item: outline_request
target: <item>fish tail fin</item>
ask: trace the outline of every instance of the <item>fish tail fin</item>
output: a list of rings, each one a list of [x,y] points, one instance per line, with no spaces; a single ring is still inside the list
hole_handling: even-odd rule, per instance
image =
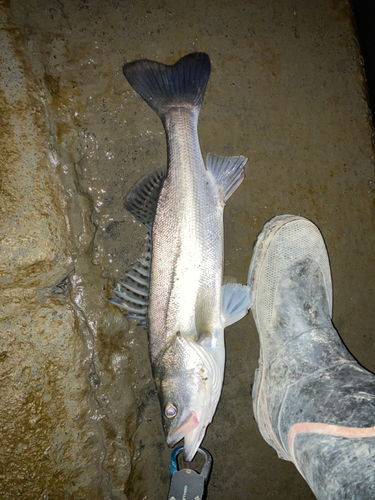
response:
[[[162,119],[171,107],[201,107],[210,74],[210,61],[207,54],[197,52],[185,56],[172,65],[167,65],[145,59],[127,63],[123,67],[123,71],[126,78],[130,84],[146,102],[158,115]]]

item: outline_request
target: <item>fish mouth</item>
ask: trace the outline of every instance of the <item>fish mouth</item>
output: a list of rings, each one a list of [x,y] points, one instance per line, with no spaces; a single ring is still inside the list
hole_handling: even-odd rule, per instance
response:
[[[205,435],[206,425],[195,428],[192,432],[185,436],[184,445],[184,460],[188,462],[192,461]]]
[[[174,430],[172,434],[167,437],[167,444],[171,447],[175,446],[174,445],[193,431],[199,426],[199,420],[195,411],[191,410],[186,416],[182,415],[181,421],[178,425]]]
[[[207,424],[204,418],[199,419],[196,411],[192,410],[185,416],[183,415],[180,422],[171,435],[167,436],[167,443],[171,448],[182,439],[184,439],[184,460],[188,462],[192,461],[204,437]]]

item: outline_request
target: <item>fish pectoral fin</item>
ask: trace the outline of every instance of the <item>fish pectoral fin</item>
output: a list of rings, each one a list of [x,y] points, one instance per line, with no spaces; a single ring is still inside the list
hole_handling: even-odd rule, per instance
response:
[[[198,338],[197,339],[197,343],[202,343],[206,339],[212,337],[213,333],[213,328],[214,320],[213,322],[214,306],[214,297],[212,291],[208,285],[202,285],[199,290],[196,300],[195,307],[195,324]]]
[[[149,232],[151,232],[161,189],[165,178],[167,174],[167,167],[163,166],[148,173],[135,184],[124,199],[123,204],[127,211],[129,211],[140,223],[144,225]]]
[[[207,155],[206,164],[207,170],[212,174],[221,193],[224,202],[226,202],[242,182],[244,178],[244,167],[248,159],[242,156],[232,157],[224,157],[210,153]]]
[[[221,314],[224,327],[226,327],[240,320],[245,316],[252,305],[252,295],[250,287],[239,284],[229,283],[221,287]]]

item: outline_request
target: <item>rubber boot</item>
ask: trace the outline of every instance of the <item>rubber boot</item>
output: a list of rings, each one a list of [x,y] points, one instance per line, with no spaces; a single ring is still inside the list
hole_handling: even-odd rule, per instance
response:
[[[332,285],[328,256],[321,233],[313,223],[301,217],[287,215],[274,218],[266,224],[256,243],[249,271],[248,284],[253,290],[253,315],[260,338],[260,358],[252,393],[254,414],[262,436],[277,452],[279,457],[293,462],[319,500],[375,499],[375,376],[360,366],[345,347],[332,323]]]

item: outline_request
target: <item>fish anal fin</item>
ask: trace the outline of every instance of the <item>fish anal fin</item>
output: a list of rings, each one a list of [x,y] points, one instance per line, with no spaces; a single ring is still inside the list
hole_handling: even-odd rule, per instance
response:
[[[207,155],[206,164],[207,170],[212,174],[221,193],[224,202],[226,202],[242,182],[244,178],[244,167],[248,159],[242,156],[232,157],[224,157],[210,153]]]
[[[167,167],[163,166],[148,173],[136,183],[125,197],[123,202],[124,206],[139,222],[145,226],[147,230],[151,232],[152,227],[155,216],[158,201],[164,180],[167,174]]]
[[[229,283],[221,287],[221,314],[224,327],[226,327],[240,320],[245,316],[252,305],[252,296],[250,287],[239,284]]]

